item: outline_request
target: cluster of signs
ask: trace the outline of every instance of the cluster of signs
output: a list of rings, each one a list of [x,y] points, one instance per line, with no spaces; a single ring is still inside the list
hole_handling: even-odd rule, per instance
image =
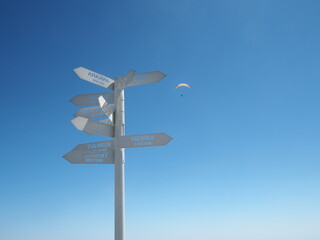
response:
[[[95,134],[115,138],[112,141],[107,141],[77,145],[74,149],[63,156],[69,163],[86,164],[112,164],[115,162],[114,157],[114,148],[131,148],[142,147],[159,146],[164,145],[171,141],[171,137],[164,133],[133,135],[115,137],[115,128],[113,120],[113,114],[116,108],[113,93],[99,93],[95,94],[88,94],[78,95],[71,99],[70,101],[77,106],[92,106],[79,109],[74,115],[75,117],[71,122],[77,129],[88,134]],[[74,70],[78,76],[82,79],[97,85],[117,91],[121,91],[126,87],[158,82],[167,75],[157,71],[145,73],[137,74],[132,70],[127,73],[124,77],[116,78],[121,83],[117,85],[117,89],[114,89],[114,80],[94,72],[80,66]],[[107,118],[97,121],[92,119],[102,117]]]

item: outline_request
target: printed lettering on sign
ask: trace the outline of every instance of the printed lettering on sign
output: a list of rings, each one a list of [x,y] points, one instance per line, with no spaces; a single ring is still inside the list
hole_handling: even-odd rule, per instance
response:
[[[103,85],[108,84],[109,86],[110,82],[110,81],[105,77],[98,74],[92,72],[88,72],[88,76],[95,78],[93,80],[93,81],[99,84]]]
[[[91,150],[92,149],[108,148],[112,147],[111,146],[111,142],[105,142],[107,143],[103,143],[89,144],[88,143],[87,148]]]
[[[127,136],[123,136],[117,137],[116,141],[118,146],[122,148],[147,147],[156,146],[161,146],[166,144],[173,139],[165,133],[155,133],[153,134],[132,135]]]

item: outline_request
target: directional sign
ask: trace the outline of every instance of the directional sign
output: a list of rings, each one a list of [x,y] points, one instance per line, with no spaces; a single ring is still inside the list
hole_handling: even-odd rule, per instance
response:
[[[64,158],[71,163],[80,164],[114,164],[114,151],[103,152],[101,153],[97,153],[93,151],[92,152],[84,151],[71,151],[63,156],[63,158]]]
[[[105,100],[109,103],[113,103],[114,98],[113,93],[99,93],[95,94],[85,94],[77,95],[69,101],[78,106],[94,105],[98,105],[99,104],[98,99],[101,96],[103,96]]]
[[[145,134],[135,135],[121,136],[117,137],[116,141],[117,147],[124,148],[125,148],[148,147],[165,145],[173,139],[168,135],[164,133],[155,133],[151,134]]]
[[[154,71],[156,72],[149,72],[145,73],[137,74],[134,75],[131,82],[129,83],[128,83],[127,87],[131,86],[135,86],[145,84],[153,83],[161,81],[165,76],[166,78],[166,74],[163,73],[159,71]]]
[[[80,144],[76,146],[73,150],[78,150],[86,151],[84,150],[93,151],[109,151],[114,149],[114,141],[101,141],[103,142],[98,142],[90,143]]]
[[[86,164],[113,164],[114,162],[114,146],[113,141],[105,141],[101,142],[97,142],[93,143],[81,144],[77,145],[74,149],[65,155],[63,157],[71,163]]]
[[[109,117],[109,118],[97,121],[105,124],[112,124],[113,126],[113,122],[112,119],[113,119],[112,115],[113,117],[112,113]]]
[[[86,118],[97,118],[104,117],[106,115],[98,105],[97,107],[95,107],[83,108],[77,111],[74,115],[76,117],[78,116]]]
[[[117,84],[117,90],[120,91],[121,91],[131,82],[135,72],[134,70],[130,70],[125,76],[118,77],[116,78]]]
[[[105,115],[110,116],[115,110],[115,105],[113,104],[108,104],[106,100],[105,100],[103,96],[101,96],[98,98],[101,109],[105,114]]]
[[[76,148],[81,145],[78,145],[77,147],[63,156],[65,159],[71,163],[82,164],[114,164],[114,153],[113,149],[109,148],[102,148],[91,150],[77,150]],[[86,145],[87,144],[82,144],[82,145]]]
[[[72,120],[71,121],[74,126],[79,130],[84,132],[88,134],[94,134],[106,136],[110,137],[114,137],[114,126],[112,125],[94,121],[86,118],[81,117],[77,117]]]
[[[114,80],[112,79],[97,73],[82,67],[79,67],[75,69],[74,70],[78,76],[82,79],[90,82],[97,85],[107,88],[113,89],[114,85]]]

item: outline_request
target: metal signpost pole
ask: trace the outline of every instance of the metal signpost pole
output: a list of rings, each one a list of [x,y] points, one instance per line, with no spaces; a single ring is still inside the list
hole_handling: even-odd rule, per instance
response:
[[[126,75],[112,79],[82,67],[79,67],[74,70],[79,77],[84,80],[102,87],[114,90],[114,93],[108,93],[84,94],[76,96],[70,100],[74,105],[81,106],[94,105],[98,104],[101,106],[88,107],[80,109],[74,114],[75,118],[71,120],[72,124],[79,130],[84,132],[90,135],[95,134],[113,138],[115,140],[91,143],[80,144],[63,156],[68,161],[73,164],[115,164],[115,227],[114,240],[125,240],[125,221],[124,182],[124,167],[125,159],[124,148],[137,148],[144,147],[161,146],[165,145],[173,139],[165,133],[159,133],[143,134],[124,136],[125,121],[124,102],[124,90],[126,87],[135,86],[158,82],[166,76],[166,75],[159,71],[136,74],[134,70],[130,70]],[[95,121],[90,118],[108,117],[106,119]]]
[[[115,153],[115,234],[115,240],[125,240],[125,225],[124,218],[125,220],[124,212],[125,214],[124,187],[124,164],[125,160],[124,155],[124,149],[116,145],[114,149]],[[114,102],[116,107],[115,112],[115,117],[114,121],[115,125],[115,138],[120,136],[124,136],[124,90],[119,91],[118,82],[116,77],[115,82]]]

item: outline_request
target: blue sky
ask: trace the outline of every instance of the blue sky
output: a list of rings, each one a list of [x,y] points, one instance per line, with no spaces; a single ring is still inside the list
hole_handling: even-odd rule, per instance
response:
[[[72,69],[82,66],[112,78],[123,75],[132,68],[138,73],[160,70],[168,75],[159,83],[126,88],[126,134],[165,132],[175,138],[166,147],[126,149],[126,231],[128,240],[162,239],[189,240],[193,239],[212,240],[320,240],[320,147],[319,79],[320,75],[320,5],[319,1],[279,1],[273,0],[251,1],[247,0],[193,1],[189,0],[123,1],[4,1],[0,11],[1,37],[1,90],[2,114],[0,127],[1,133],[0,202],[0,238],[7,240],[54,240],[92,240],[113,239],[113,165],[71,165],[61,157],[78,144],[109,140],[105,137],[88,135],[75,129],[70,122],[78,108],[70,103],[69,99],[78,94],[111,92],[78,78]],[[189,83],[192,89],[175,90],[175,85],[181,82]]]

